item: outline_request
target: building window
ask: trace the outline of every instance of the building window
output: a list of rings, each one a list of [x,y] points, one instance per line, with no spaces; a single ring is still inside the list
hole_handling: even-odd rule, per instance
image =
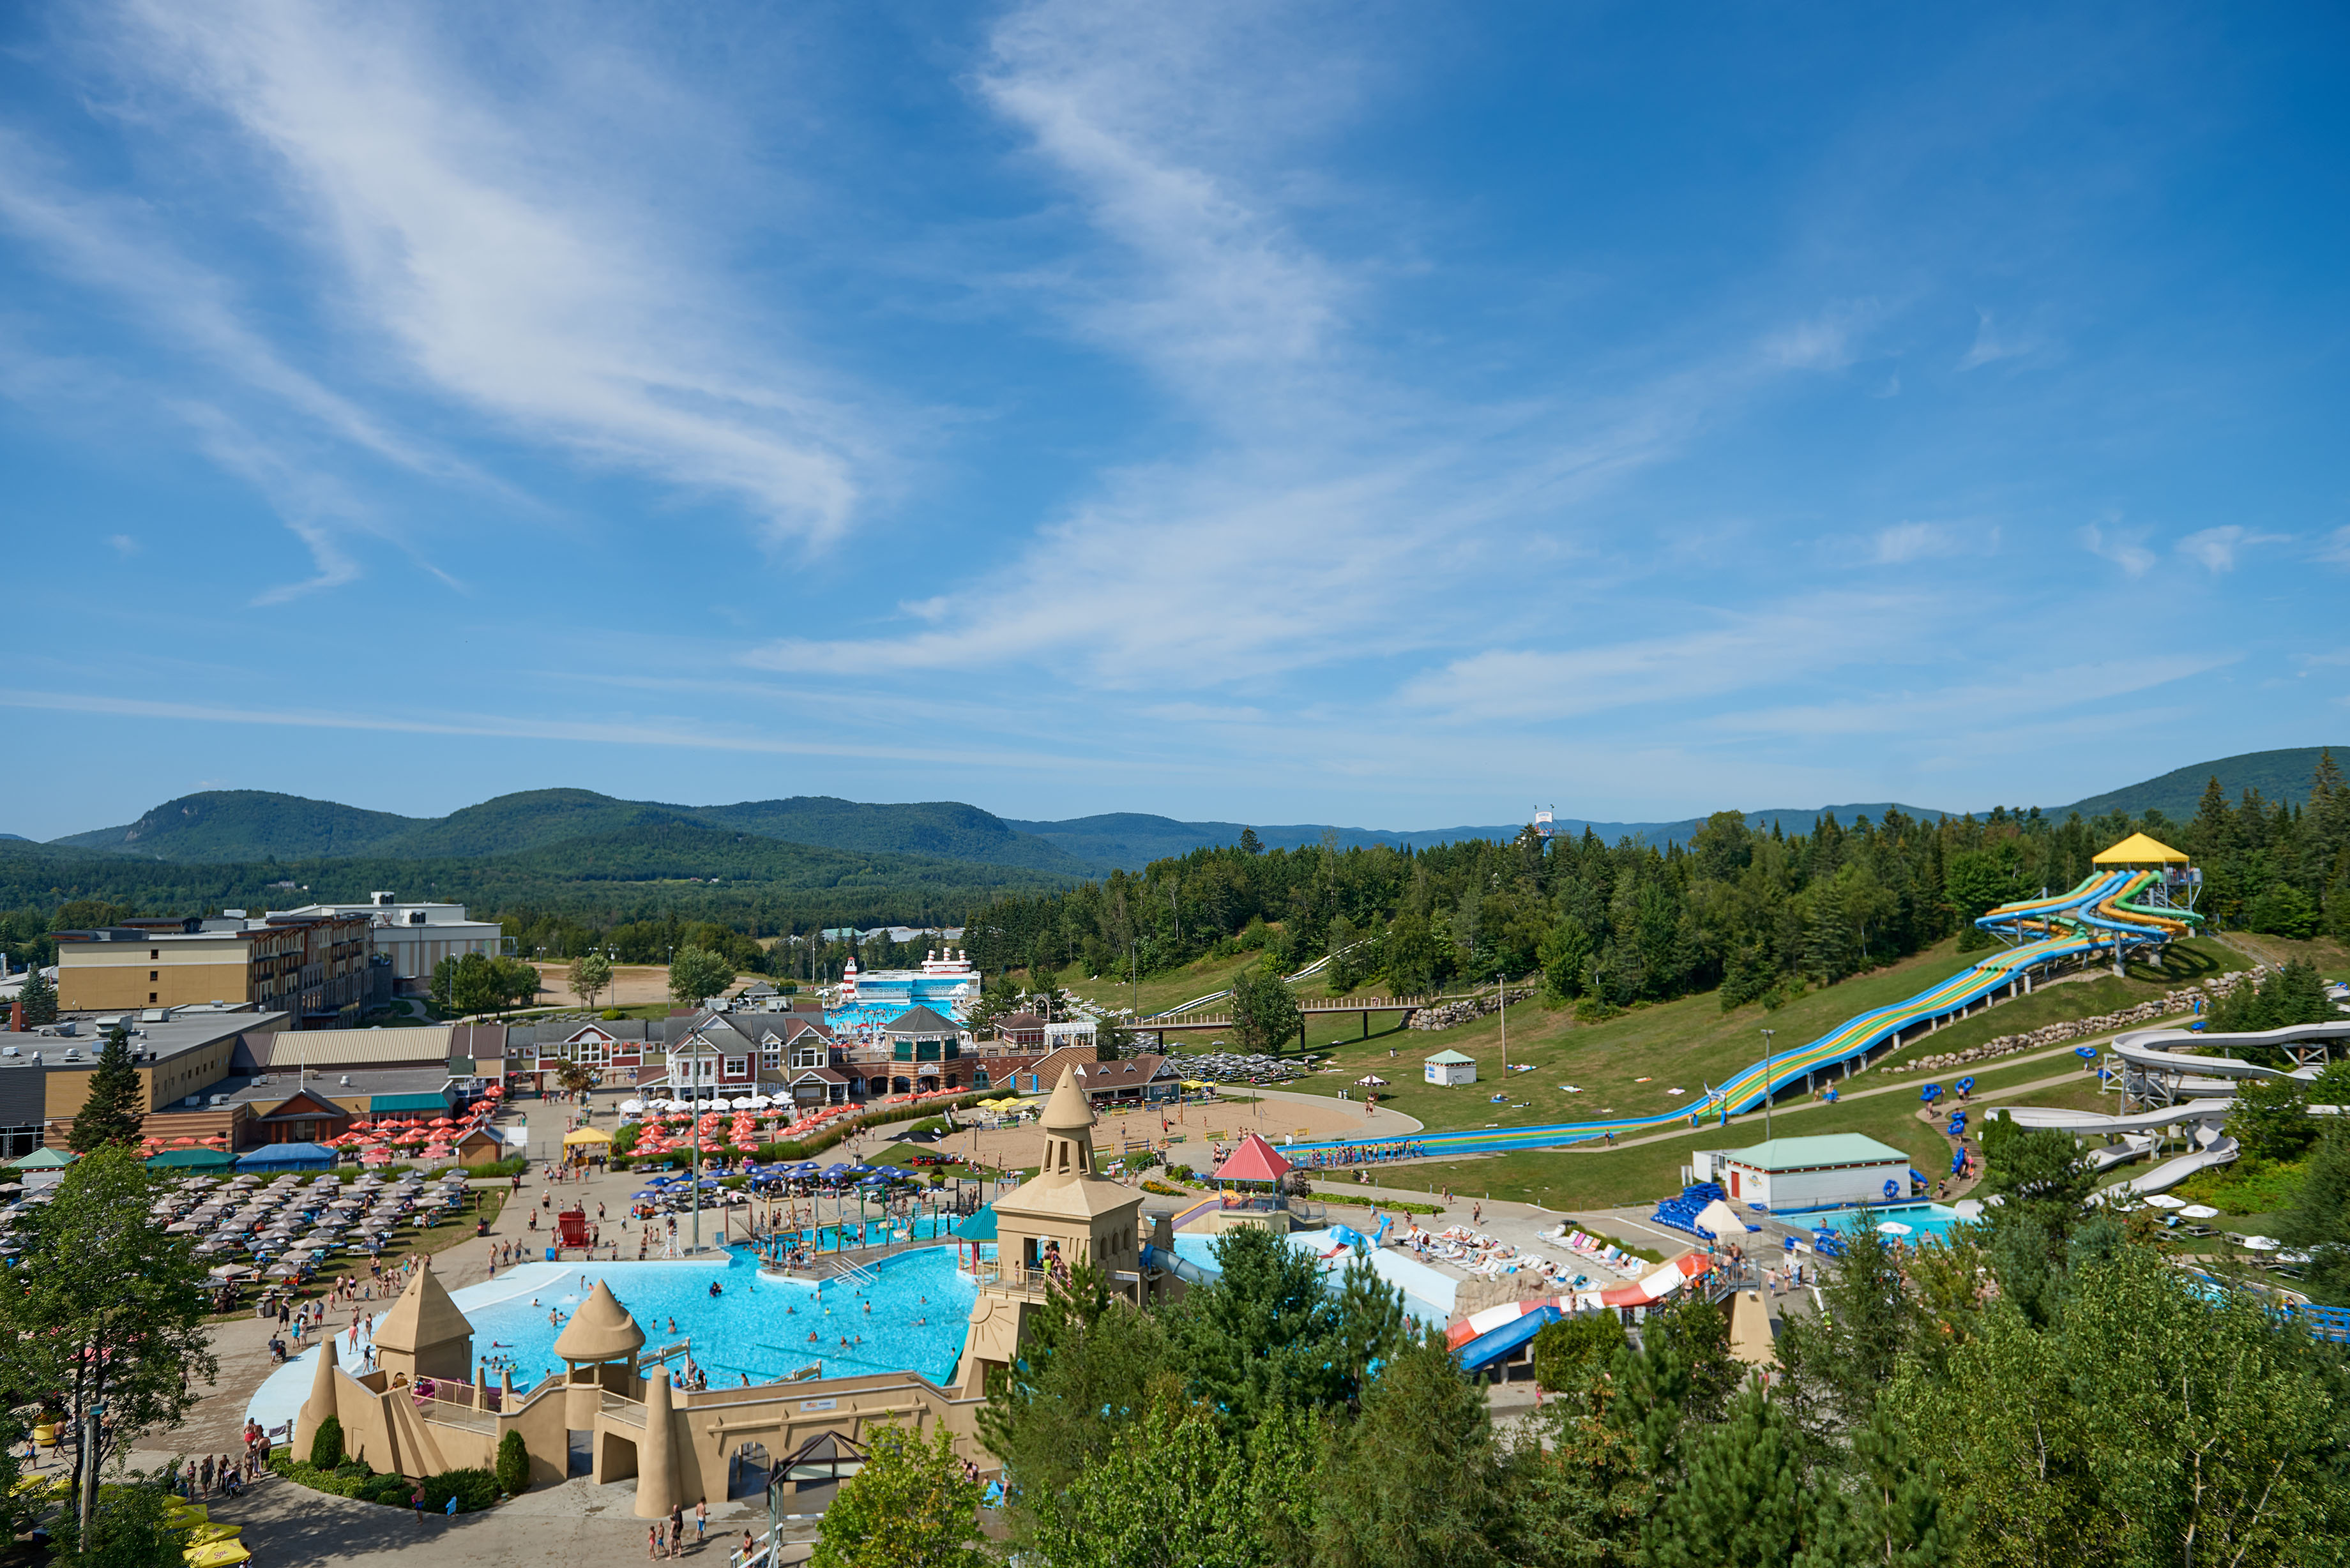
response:
[[[158,981],[160,978],[160,971],[156,971],[151,970],[150,976],[150,983]]]
[[[730,1079],[739,1079],[747,1076],[748,1067],[747,1057],[725,1057],[723,1069],[724,1076]]]
[[[763,1066],[768,1070],[778,1070],[782,1064],[782,1054],[780,1050],[768,1050],[762,1053]]]
[[[155,1004],[158,1000],[158,992],[151,992],[148,998],[148,1002],[151,1005]]]

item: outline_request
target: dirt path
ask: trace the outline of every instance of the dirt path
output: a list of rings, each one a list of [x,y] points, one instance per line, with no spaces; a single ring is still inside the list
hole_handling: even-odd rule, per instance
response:
[[[626,1007],[670,1002],[668,967],[664,965],[619,965],[614,967],[612,983],[597,996],[594,1005],[600,1007]],[[564,1004],[585,1007],[589,1002],[576,994],[570,986],[568,963],[536,962],[545,996],[569,1000]]]

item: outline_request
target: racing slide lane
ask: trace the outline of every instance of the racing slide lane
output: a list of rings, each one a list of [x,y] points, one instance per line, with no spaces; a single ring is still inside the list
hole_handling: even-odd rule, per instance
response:
[[[2118,902],[2141,892],[2155,880],[2150,873],[2124,871],[2095,874],[2066,894],[1995,909],[1977,923],[2007,935],[2037,924],[2058,928],[2056,934],[1995,954],[1898,1003],[1861,1014],[1818,1039],[1749,1064],[1690,1105],[1650,1116],[1451,1134],[1423,1133],[1411,1140],[1431,1157],[1557,1147],[1599,1138],[1695,1125],[1707,1117],[1746,1112],[1775,1092],[1819,1070],[1859,1059],[1917,1024],[1950,1017],[2003,990],[2019,990],[2033,971],[2094,953],[2166,943],[2178,921],[2138,920]],[[1296,1144],[1292,1156],[1382,1143],[1392,1139],[1341,1139]],[[2094,927],[2087,919],[2092,911],[2101,911]]]

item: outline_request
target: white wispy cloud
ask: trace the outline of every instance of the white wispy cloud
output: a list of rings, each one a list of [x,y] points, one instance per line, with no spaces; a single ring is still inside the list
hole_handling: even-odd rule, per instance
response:
[[[2258,533],[2241,525],[2230,524],[2202,529],[2180,538],[2176,546],[2177,553],[2217,574],[2234,569],[2239,553],[2262,545],[2288,542],[2289,536]]]
[[[2084,527],[2081,537],[2084,546],[2092,554],[2114,563],[2133,577],[2141,576],[2156,564],[2157,555],[2144,545],[2145,532],[2141,530],[2110,532],[2101,524],[2092,524]]]
[[[1883,314],[1878,301],[1867,299],[1838,304],[1810,318],[1792,323],[1765,337],[1762,346],[1764,355],[1782,365],[1794,369],[1841,369],[1859,356],[1859,338]]]
[[[623,169],[570,164],[561,123],[523,126],[451,57],[393,14],[272,4],[203,5],[128,1],[120,56],[143,83],[178,93],[228,120],[277,172],[279,194],[309,220],[307,234],[334,263],[339,282],[320,300],[390,349],[414,381],[529,439],[556,443],[591,462],[743,503],[775,536],[828,538],[847,524],[867,488],[859,472],[879,451],[866,422],[806,364],[769,349],[777,331],[725,280],[662,243],[669,225]]]
[[[1934,603],[1915,596],[1820,596],[1765,613],[1732,613],[1700,607],[1666,607],[1643,618],[1657,622],[1687,621],[1688,631],[1565,649],[1490,650],[1463,658],[1407,681],[1398,693],[1399,703],[1433,716],[1456,720],[1557,720],[1622,708],[1668,705],[1716,697],[1838,667],[1860,658],[1894,658],[1917,649],[1926,626],[1939,616]]]
[[[2021,357],[2035,351],[2040,346],[2039,338],[2030,333],[2001,329],[1996,326],[1992,313],[1986,309],[1978,309],[1978,333],[1968,349],[1954,368],[1962,372],[2001,360]]]
[[[1978,735],[2016,724],[2028,716],[2068,711],[2133,696],[2230,666],[2241,657],[2230,651],[2207,654],[2149,654],[2141,658],[2079,663],[2036,671],[2030,681],[1972,682],[1906,688],[1888,682],[1872,682],[1848,701],[1808,705],[1780,705],[1723,714],[1707,722],[1728,732],[1806,739],[1849,735]]]
[[[1922,559],[1951,556],[1971,550],[1996,550],[2001,534],[1998,528],[1962,527],[1957,524],[1912,521],[1892,524],[1879,530],[1872,538],[1870,558],[1877,565],[1902,565]]]
[[[1578,504],[1673,450],[1721,404],[1825,348],[1779,349],[1750,339],[1695,365],[1685,359],[1600,395],[1556,389],[1499,407],[1411,384],[1374,349],[1390,257],[1310,244],[1298,196],[1352,205],[1347,233],[1386,234],[1375,194],[1331,194],[1289,160],[1351,110],[1356,82],[1344,45],[1325,27],[1307,47],[1284,7],[1208,5],[1173,8],[1037,0],[998,24],[976,86],[983,102],[1024,134],[1025,153],[1066,192],[1092,241],[1051,272],[1060,317],[1081,339],[1137,367],[1173,395],[1187,426],[1205,432],[1197,452],[1103,473],[1091,492],[1043,525],[1013,560],[963,589],[909,605],[903,634],[784,639],[745,655],[754,667],[844,674],[998,667],[1029,659],[1093,685],[1169,688],[1256,679],[1357,657],[1363,626],[1379,624],[1383,651],[1400,654],[1490,639],[1497,628],[1443,591],[1470,574],[1511,569],[1529,545],[1573,555]],[[1805,328],[1847,340],[1873,306],[1832,308]]]

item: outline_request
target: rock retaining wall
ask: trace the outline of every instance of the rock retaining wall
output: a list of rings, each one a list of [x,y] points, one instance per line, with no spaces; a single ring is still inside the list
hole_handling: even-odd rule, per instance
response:
[[[1489,994],[1464,998],[1418,1010],[1411,1015],[1407,1027],[1418,1030],[1440,1030],[1455,1026],[1497,1012],[1500,1007],[1494,997]],[[1532,987],[1512,989],[1509,994],[1510,1005],[1517,1006],[1533,1000],[1535,994]]]
[[[2163,1018],[2192,1012],[2198,1000],[2208,1002],[2229,994],[2243,984],[2256,984],[2269,971],[2264,965],[2198,982],[2119,1012],[2047,1024],[2028,1032],[1999,1037],[1958,1052],[1928,1055],[1874,1069],[1891,1075],[1936,1072],[2156,1022]]]

